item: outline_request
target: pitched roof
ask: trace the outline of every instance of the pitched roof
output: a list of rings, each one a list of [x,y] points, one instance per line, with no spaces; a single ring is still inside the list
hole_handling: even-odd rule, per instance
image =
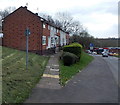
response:
[[[34,13],[29,10],[28,10],[26,6],[24,7],[22,6],[20,7],[11,13],[2,20],[4,20],[5,19],[17,11],[22,8],[23,9],[25,9],[32,14],[36,16],[40,18],[40,21],[42,21],[47,24],[49,24],[49,25],[61,30],[66,33],[70,33],[63,30],[59,27],[53,23],[51,23],[45,19],[39,16],[38,15],[38,13]]]

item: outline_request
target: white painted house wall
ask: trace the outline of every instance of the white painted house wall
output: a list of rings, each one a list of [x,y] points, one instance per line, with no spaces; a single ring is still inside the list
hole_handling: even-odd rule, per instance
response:
[[[55,40],[57,29],[55,27],[49,26],[50,32],[50,37],[48,37],[48,47],[46,48],[51,48],[55,46],[56,46],[56,41]]]
[[[60,31],[60,42],[61,46],[66,45],[66,33],[62,31]]]
[[[50,48],[51,48],[57,45],[58,43],[59,45],[58,41],[59,43],[59,37],[55,34],[57,34],[57,28],[54,27],[49,25],[48,27],[50,28],[48,28],[50,31],[50,37],[48,37],[48,44],[47,49]],[[61,46],[66,45],[67,41],[66,40],[66,33],[64,31],[60,30],[60,44]],[[55,41],[55,39],[56,39],[56,40]]]

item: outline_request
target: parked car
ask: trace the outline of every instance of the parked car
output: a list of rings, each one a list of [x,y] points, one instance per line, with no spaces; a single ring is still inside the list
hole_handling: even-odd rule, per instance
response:
[[[97,55],[97,52],[92,52],[92,54]]]
[[[109,56],[118,56],[118,53],[111,52],[110,51]]]
[[[111,52],[110,51],[108,55],[110,56],[113,56],[113,53]]]
[[[86,50],[87,53],[90,54],[92,53],[90,50]]]
[[[102,56],[104,57],[108,57],[108,53],[106,52],[102,52]]]
[[[113,56],[118,56],[118,54],[117,53],[113,53]]]

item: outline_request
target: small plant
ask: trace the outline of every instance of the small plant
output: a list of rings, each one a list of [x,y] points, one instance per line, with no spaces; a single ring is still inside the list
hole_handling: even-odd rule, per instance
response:
[[[73,53],[65,52],[63,55],[63,62],[65,66],[69,66],[77,62],[78,61],[78,57],[74,54]]]

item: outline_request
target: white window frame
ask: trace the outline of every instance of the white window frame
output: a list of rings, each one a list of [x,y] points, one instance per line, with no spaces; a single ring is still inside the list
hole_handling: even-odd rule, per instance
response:
[[[51,28],[49,24],[48,26],[48,30],[52,29]]]
[[[42,45],[46,45],[46,36],[42,36]]]
[[[43,22],[43,28],[46,28],[45,24]]]
[[[51,27],[52,32],[53,31],[53,27]]]
[[[57,30],[57,34],[59,32],[58,28]]]

